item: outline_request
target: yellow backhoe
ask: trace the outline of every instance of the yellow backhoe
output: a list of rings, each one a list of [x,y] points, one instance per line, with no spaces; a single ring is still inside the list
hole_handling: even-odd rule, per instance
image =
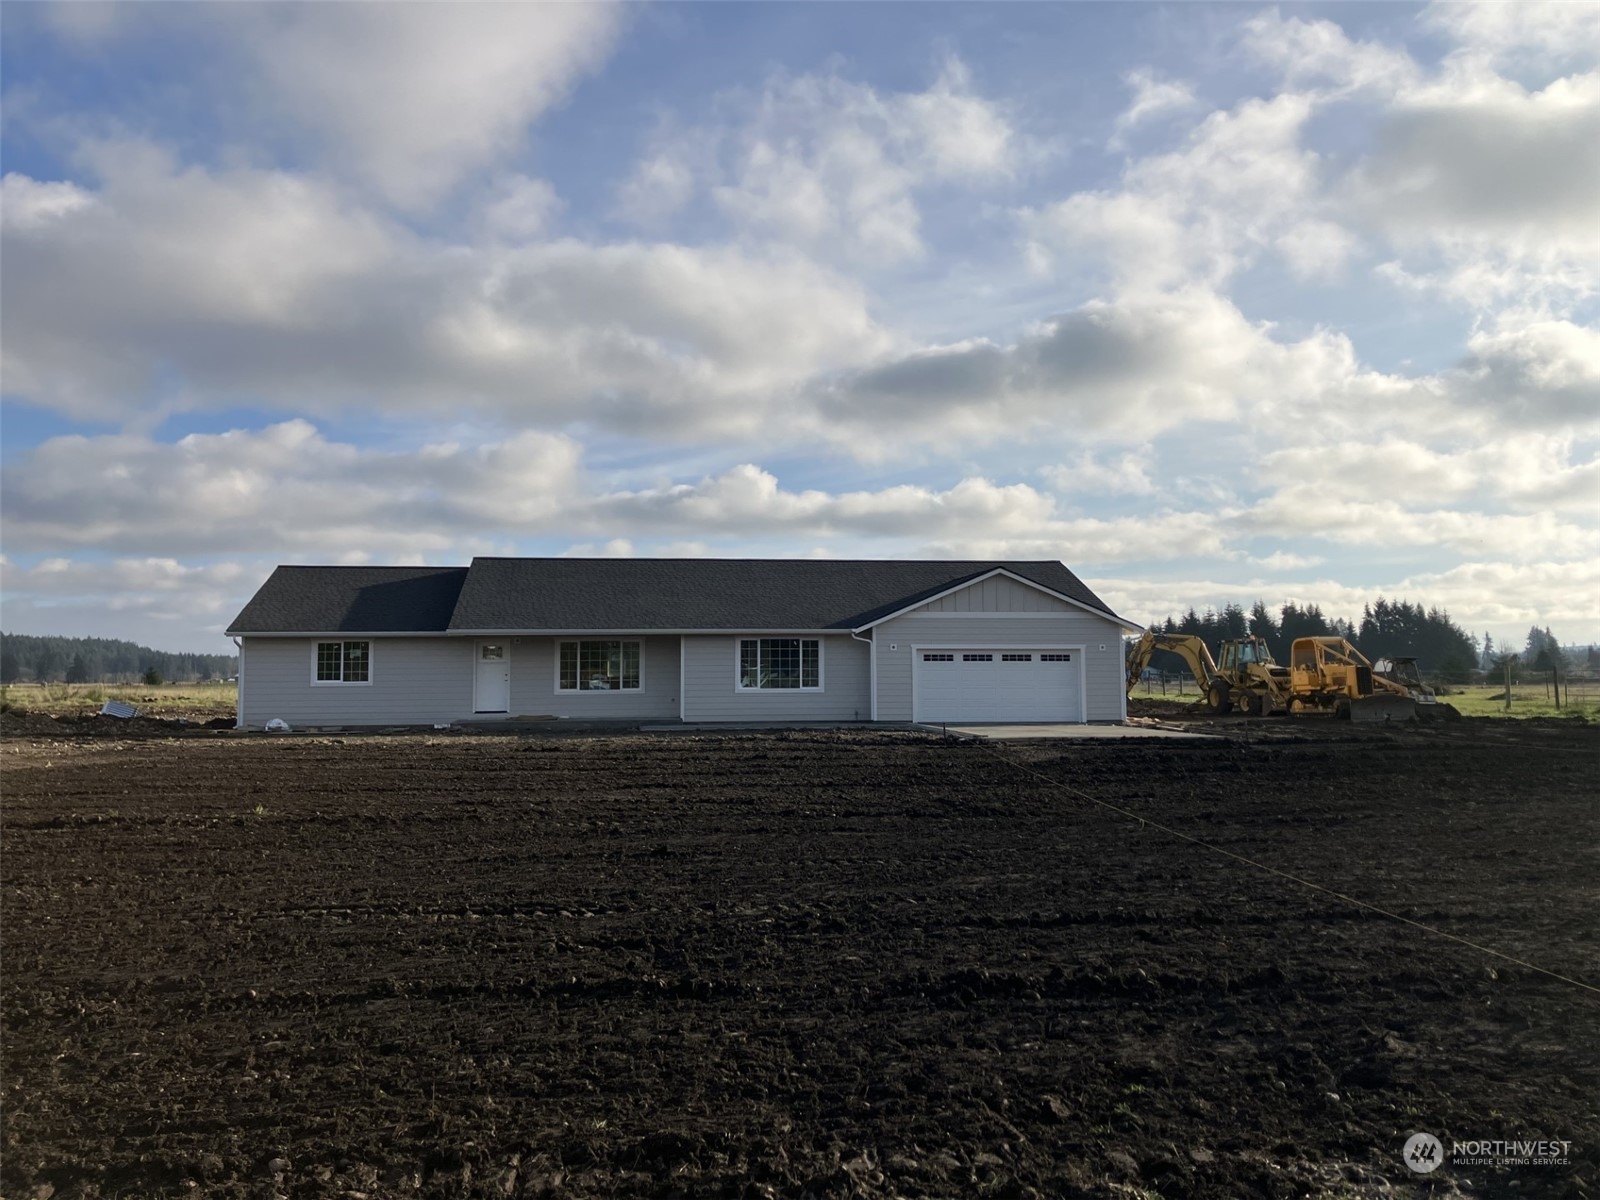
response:
[[[1214,714],[1225,714],[1236,708],[1260,716],[1287,705],[1288,671],[1275,663],[1263,638],[1226,639],[1219,644],[1220,659],[1215,659],[1202,639],[1193,635],[1146,632],[1134,645],[1128,660],[1127,686],[1130,694],[1157,650],[1164,650],[1177,654],[1185,661],[1201,691],[1205,704]]]
[[[1253,716],[1313,709],[1332,712],[1336,717],[1375,722],[1409,720],[1415,716],[1416,706],[1405,690],[1375,681],[1371,663],[1351,644],[1341,637],[1308,637],[1294,640],[1289,668],[1276,663],[1264,639],[1255,637],[1222,640],[1216,659],[1199,636],[1146,632],[1134,645],[1128,657],[1127,689],[1130,695],[1157,649],[1177,653],[1189,667],[1211,712],[1221,716],[1237,708]]]

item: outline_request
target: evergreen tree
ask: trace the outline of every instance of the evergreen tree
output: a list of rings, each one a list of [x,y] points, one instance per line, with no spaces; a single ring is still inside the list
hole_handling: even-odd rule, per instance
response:
[[[35,679],[41,683],[50,682],[61,672],[62,654],[54,644],[44,643],[34,652],[33,667]]]
[[[67,669],[65,679],[68,684],[81,684],[89,681],[89,669],[83,653],[74,654]]]
[[[20,662],[16,653],[10,646],[6,646],[0,653],[0,683],[9,684],[17,682],[20,678],[21,671]]]

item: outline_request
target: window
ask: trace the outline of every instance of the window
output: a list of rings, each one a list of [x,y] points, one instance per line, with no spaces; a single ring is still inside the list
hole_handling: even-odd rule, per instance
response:
[[[962,656],[963,661],[968,662],[989,662],[993,661],[993,655],[988,653],[967,653]]]
[[[558,691],[593,690],[635,690],[641,688],[641,643],[637,641],[566,641],[560,643]]]
[[[820,690],[820,639],[764,638],[760,639],[742,639],[739,644],[738,688],[743,689],[797,689]]]
[[[315,667],[313,681],[320,684],[370,684],[370,643],[366,641],[329,641],[316,643]]]
[[[923,656],[923,661],[928,662],[954,662],[954,655],[949,653],[925,653]]]
[[[1071,662],[1071,655],[1066,653],[1044,653],[1040,655],[1040,660],[1044,662]]]
[[[1005,653],[1000,656],[1003,662],[1031,662],[1033,658],[1032,654],[1024,653]]]

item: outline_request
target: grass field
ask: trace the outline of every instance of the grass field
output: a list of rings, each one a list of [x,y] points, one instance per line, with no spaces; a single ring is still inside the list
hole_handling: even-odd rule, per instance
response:
[[[1580,681],[1573,684],[1570,693],[1563,683],[1563,706],[1557,709],[1547,683],[1524,681],[1513,686],[1510,711],[1505,706],[1503,685],[1465,687],[1440,697],[1441,701],[1450,703],[1465,716],[1522,718],[1563,716],[1600,721],[1600,685],[1592,681]]]
[[[237,703],[237,685],[232,682],[219,682],[152,685],[141,684],[53,684],[17,683],[0,688],[0,697],[6,705],[35,712],[47,712],[56,716],[79,716],[96,712],[107,700],[118,700],[135,705],[143,715],[157,717],[210,717],[233,714]]]

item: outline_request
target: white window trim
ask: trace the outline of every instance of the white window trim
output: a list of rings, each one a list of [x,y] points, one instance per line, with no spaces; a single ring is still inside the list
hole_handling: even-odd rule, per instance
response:
[[[311,642],[311,663],[310,674],[311,686],[341,688],[372,686],[376,666],[372,640],[364,637],[318,637]],[[347,642],[363,642],[367,645],[368,677],[365,681],[321,680],[317,679],[318,663],[318,652],[320,645],[337,641],[341,646],[341,672],[343,668],[343,644]]]
[[[825,638],[777,634],[743,634],[733,638],[733,658],[734,692],[744,694],[772,694],[819,693],[825,691]],[[771,688],[747,687],[742,684],[742,642],[750,640],[785,640],[792,636],[799,641],[816,641],[818,648],[818,684],[814,687],[786,688]]]
[[[984,641],[978,644],[970,642],[912,643],[911,648],[911,692],[912,724],[922,723],[917,709],[919,669],[923,652],[993,651],[1059,653],[1063,652],[1076,654],[1072,664],[1077,667],[1080,719],[1077,723],[1088,724],[1086,644],[1025,643]]]
[[[569,696],[582,694],[593,695],[616,694],[637,694],[645,691],[645,637],[621,637],[587,636],[583,637],[566,637],[554,639],[553,668],[553,690],[555,694]],[[566,688],[561,687],[561,647],[566,644],[578,645],[583,641],[633,643],[639,645],[639,682],[637,688],[593,689],[584,687]]]

